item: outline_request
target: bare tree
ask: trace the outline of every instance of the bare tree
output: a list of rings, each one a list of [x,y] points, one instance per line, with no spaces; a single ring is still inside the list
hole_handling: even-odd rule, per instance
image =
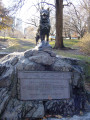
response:
[[[80,7],[84,14],[84,18],[86,15],[87,21],[88,31],[90,34],[90,0],[80,0]]]
[[[77,13],[72,9],[70,9],[66,16],[68,17],[66,18],[70,18],[69,19],[65,21],[64,19],[65,23],[64,25],[67,25],[69,31],[70,30],[72,32],[76,32],[80,37],[84,37],[83,36],[85,32],[85,27],[86,25],[82,18],[82,16],[79,12]]]
[[[8,9],[10,13],[10,15],[16,14],[18,10],[22,9],[22,8],[24,5],[26,0],[12,0],[12,4],[8,7]]]
[[[78,34],[78,36],[83,37],[84,33],[85,35],[87,23],[86,20],[87,22],[87,12],[84,11],[84,13],[82,12],[81,14],[81,10],[82,10],[79,6],[75,7],[72,3],[69,4],[73,6],[69,7],[68,7],[66,11],[63,12],[65,12],[64,15],[64,33],[68,33],[66,34],[70,33],[70,35],[73,31],[74,32]]]
[[[66,39],[67,37],[71,39],[71,26],[70,19],[71,19],[69,15],[64,14],[63,19],[63,35]]]

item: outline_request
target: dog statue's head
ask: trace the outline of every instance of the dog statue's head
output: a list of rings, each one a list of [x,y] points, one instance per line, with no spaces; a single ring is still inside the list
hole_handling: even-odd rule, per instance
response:
[[[42,20],[46,20],[50,18],[49,17],[50,12],[48,8],[47,10],[42,8],[40,12],[40,16]]]

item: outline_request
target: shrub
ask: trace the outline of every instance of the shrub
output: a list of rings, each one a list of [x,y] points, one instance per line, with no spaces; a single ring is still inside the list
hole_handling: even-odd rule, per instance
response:
[[[81,51],[89,55],[90,55],[90,33],[88,33],[84,35],[82,39],[81,37],[79,44],[78,42],[78,46],[79,46]]]

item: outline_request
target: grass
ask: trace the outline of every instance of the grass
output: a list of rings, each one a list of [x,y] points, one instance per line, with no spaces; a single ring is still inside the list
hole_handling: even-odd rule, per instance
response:
[[[68,53],[64,51],[66,50],[61,51],[63,50],[55,50],[55,51],[58,55],[62,55],[63,56],[75,58],[86,61],[87,62],[90,64],[90,56],[78,54],[77,56],[77,54],[73,54],[68,52]],[[64,43],[65,47],[69,47],[73,49],[74,47],[74,49],[78,49],[77,44],[78,42],[79,44],[79,40],[77,39],[68,39],[64,40]],[[55,41],[51,41],[50,44],[53,48],[55,44]],[[72,49],[72,51],[73,51],[73,50]]]
[[[34,48],[30,46],[22,46],[18,45],[14,46],[16,45],[12,46],[8,48],[5,50],[2,51],[7,52],[9,53],[12,52],[22,52],[28,49]]]
[[[85,69],[86,79],[87,77],[86,81],[86,82],[90,83],[90,78],[88,78],[89,75],[90,77],[90,56],[87,55],[77,54],[65,51],[66,50],[54,50],[57,54],[63,56],[67,57],[76,58],[82,60],[86,62]],[[78,49],[77,43],[78,45],[79,41],[80,40],[74,39],[75,40],[71,39],[72,40],[67,39],[69,40],[64,40],[64,43],[65,47],[69,47],[73,49]],[[55,44],[55,41],[51,41],[50,43],[52,46],[53,48]],[[72,49],[72,51],[73,51],[73,50]]]
[[[76,44],[80,41],[77,39],[66,39],[63,41],[66,48],[67,47],[75,48],[75,44]],[[52,46],[53,48],[55,44],[55,41],[51,41],[50,43]]]
[[[86,82],[88,83],[89,82],[90,84],[90,56],[82,55],[77,55],[69,53],[65,53],[63,50],[63,52],[59,50],[55,50],[55,52],[59,55],[67,57],[76,58],[82,60],[86,62],[86,65],[84,65],[85,69],[86,79],[87,77]],[[88,77],[89,75],[89,79]]]
[[[27,39],[19,38],[21,39],[7,37],[5,39],[9,39],[8,40],[8,44],[7,42],[8,46],[7,49],[3,50],[5,52],[16,52],[14,51],[18,52],[21,52],[26,50],[29,49],[33,48],[35,45],[35,40]],[[90,56],[80,54],[76,54],[73,52],[74,53],[68,52],[65,50],[54,50],[57,54],[63,56],[67,57],[76,58],[82,60],[83,60],[87,63],[86,66],[86,76],[90,76]],[[64,43],[65,47],[69,47],[75,49],[79,48],[77,47],[77,43],[79,43],[79,40],[75,39],[69,39],[71,40],[67,39],[63,41],[65,42]],[[51,46],[54,47],[55,43],[55,41],[50,41]],[[88,82],[90,82],[90,79],[87,79]],[[0,37],[0,38],[4,39],[5,38],[4,37]]]
[[[5,37],[5,40],[6,39],[8,39],[8,45],[7,49],[3,50],[5,53],[5,51],[8,52],[12,52],[19,51],[17,52],[25,51],[25,50],[33,48],[35,45],[35,40],[29,39],[20,38],[19,40],[19,38],[15,38]],[[55,50],[55,52],[59,55],[65,56],[68,57],[79,58],[77,59],[85,60],[85,61],[90,63],[90,57],[85,55],[76,55],[68,52],[68,53],[64,51],[66,50],[60,51],[62,50]],[[80,41],[76,39],[66,39],[65,41],[64,39],[64,43],[65,47],[76,48],[76,44]],[[55,41],[50,41],[51,46],[54,47],[55,43]],[[0,38],[4,39],[4,38],[3,36],[2,38],[0,35]]]
[[[7,39],[14,40],[18,38],[6,37],[0,36],[1,39]]]
[[[87,62],[90,64],[90,57],[86,55],[79,55],[68,53],[67,53],[63,50],[64,51],[57,50],[53,50],[59,55],[68,57],[75,58],[86,61]]]
[[[84,38],[81,38],[79,43],[78,44],[79,48],[80,46],[81,51],[89,55],[90,55],[90,33],[86,33],[83,37]]]
[[[64,40],[64,45],[67,47],[75,48],[75,44],[76,44],[80,41],[76,39],[72,39],[68,40],[70,39],[66,40],[68,39]]]
[[[4,50],[2,51],[7,52],[21,52],[26,50],[29,49],[33,48],[35,45],[35,41],[30,39],[24,39],[22,38],[18,39],[20,38],[15,38],[5,37],[5,39],[8,39],[7,45],[9,46]],[[4,37],[0,37],[2,39],[4,39]]]

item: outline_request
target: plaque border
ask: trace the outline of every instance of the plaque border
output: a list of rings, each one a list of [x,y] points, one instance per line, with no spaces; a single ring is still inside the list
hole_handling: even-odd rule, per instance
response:
[[[69,85],[69,89],[68,87],[69,90],[67,91],[70,91],[70,84],[72,77],[72,72],[65,71],[59,72],[61,71],[29,71],[22,70],[18,71],[18,99],[19,99],[23,101],[30,101],[41,100],[45,101],[50,100],[61,100],[59,99],[34,99],[28,100],[30,99],[25,100],[21,99],[21,93],[20,95],[21,88],[21,84],[20,80],[19,73],[23,73],[21,72],[26,73],[69,73],[70,75],[70,80],[68,81]],[[69,94],[69,98],[61,98],[64,99],[69,99],[70,97],[70,92],[67,94]]]

